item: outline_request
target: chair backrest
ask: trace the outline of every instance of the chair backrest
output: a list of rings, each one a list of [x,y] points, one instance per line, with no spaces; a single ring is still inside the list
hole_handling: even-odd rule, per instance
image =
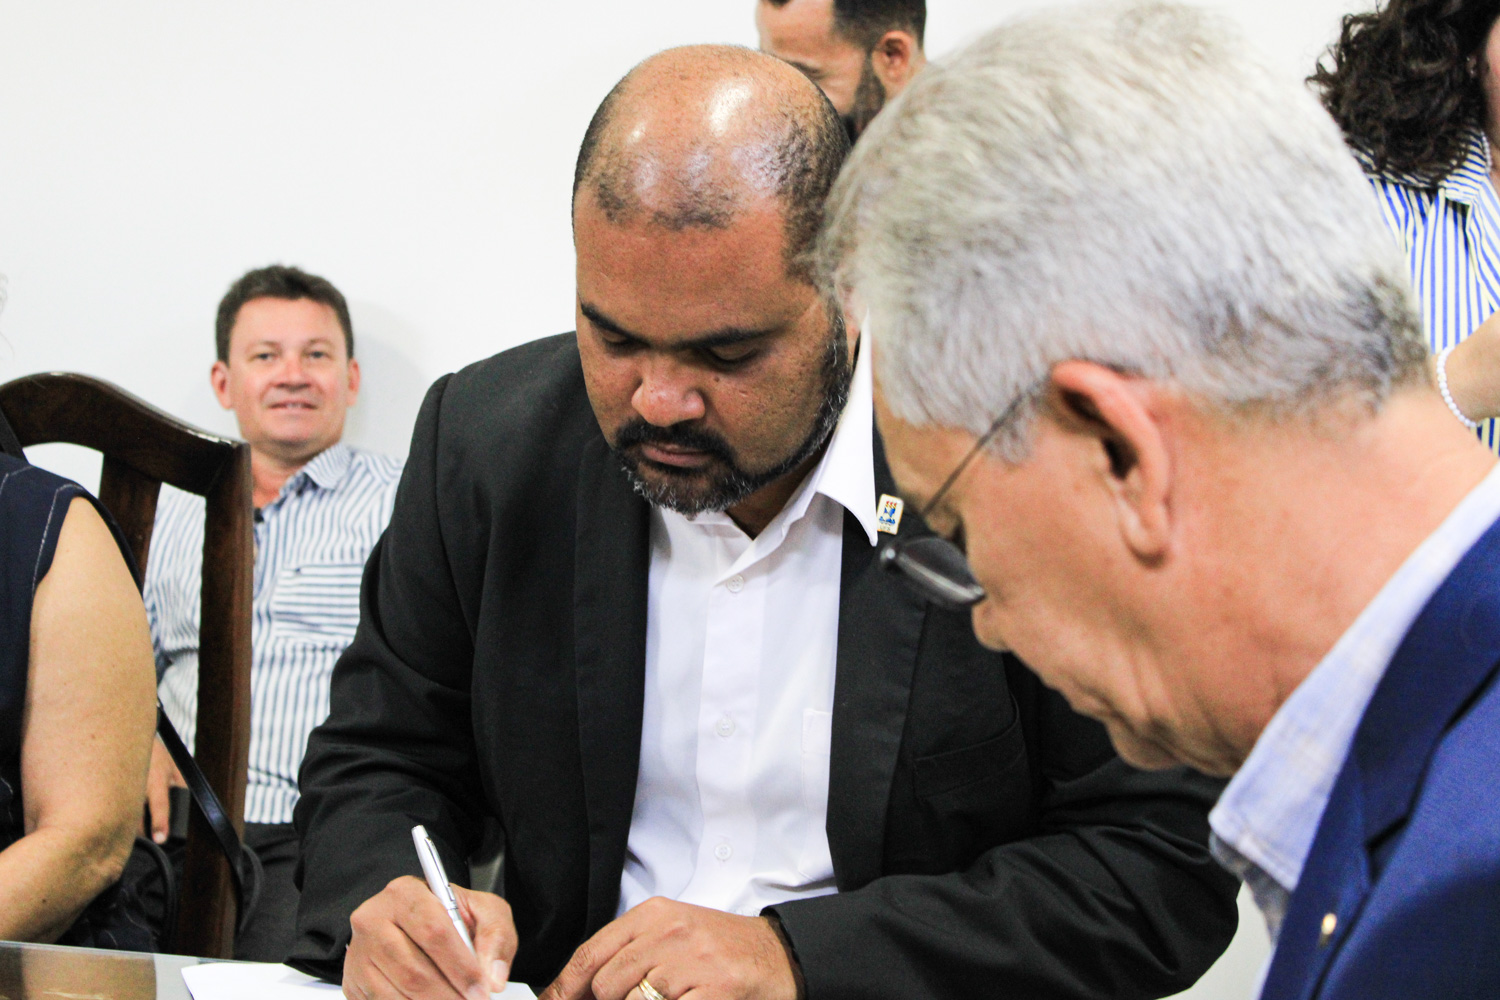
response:
[[[99,499],[118,522],[132,548],[139,572],[145,574],[160,485],[164,482],[206,498],[200,629],[199,678],[195,757],[238,831],[242,831],[250,730],[251,606],[254,553],[249,445],[200,432],[107,382],[82,375],[53,373],[27,376],[0,386],[0,410],[22,447],[57,442],[85,446],[103,454]],[[190,821],[183,877],[184,888],[173,950],[205,957],[231,957],[236,907],[229,866],[209,826],[196,810]]]

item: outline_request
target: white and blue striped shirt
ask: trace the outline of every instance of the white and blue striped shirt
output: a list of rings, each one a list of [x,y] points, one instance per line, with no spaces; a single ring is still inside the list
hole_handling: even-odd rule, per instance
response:
[[[359,585],[366,558],[388,523],[401,470],[399,461],[336,444],[317,456],[287,482],[277,499],[257,513],[255,528],[256,555],[253,582],[251,736],[245,818],[248,823],[289,823],[298,797],[297,775],[309,734],[329,713],[329,682],[334,664],[354,635],[359,618]],[[163,706],[190,747],[195,733],[204,506],[202,498],[169,488],[163,490],[149,554],[144,593],[155,648]]]
[[[1465,138],[1467,151],[1463,164],[1435,185],[1418,177],[1391,172],[1376,173],[1367,159],[1364,163],[1388,226],[1397,237],[1405,253],[1412,282],[1419,300],[1432,352],[1436,353],[1463,340],[1500,308],[1500,198],[1490,180],[1491,154],[1484,131],[1474,126]],[[1478,434],[1492,450],[1498,450],[1496,420],[1482,421]]]

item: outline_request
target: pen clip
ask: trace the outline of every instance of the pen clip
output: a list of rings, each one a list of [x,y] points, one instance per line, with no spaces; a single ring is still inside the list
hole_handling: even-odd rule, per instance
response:
[[[436,846],[428,834],[424,839],[425,846],[429,856],[436,870],[441,876],[434,887],[442,892],[440,898],[446,908],[457,909],[457,899],[442,867],[440,858]]]

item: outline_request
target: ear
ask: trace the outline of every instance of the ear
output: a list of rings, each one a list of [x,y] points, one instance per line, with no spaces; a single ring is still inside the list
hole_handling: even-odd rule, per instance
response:
[[[1149,381],[1120,374],[1109,368],[1089,362],[1067,361],[1052,368],[1049,404],[1054,418],[1065,431],[1091,438],[1096,448],[1095,469],[1099,480],[1113,499],[1122,538],[1140,560],[1156,564],[1169,550],[1172,531],[1173,470],[1167,436],[1170,431],[1153,405],[1154,388]]]
[[[362,379],[361,370],[357,359],[351,358],[348,363],[348,405],[352,406],[356,403]]]
[[[915,74],[925,63],[925,57],[915,37],[907,31],[892,30],[885,33],[870,53],[873,71],[882,84],[888,96],[893,98],[905,88]]]
[[[222,361],[215,361],[210,372],[210,383],[219,403],[224,410],[232,409],[233,404],[229,394],[229,374],[227,364]]]

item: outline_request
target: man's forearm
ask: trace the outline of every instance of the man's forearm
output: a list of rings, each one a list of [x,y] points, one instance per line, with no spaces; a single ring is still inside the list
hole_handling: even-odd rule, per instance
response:
[[[1056,806],[1033,836],[990,849],[964,871],[938,875],[887,875],[851,892],[786,903],[773,908],[798,958],[809,998],[995,995],[1011,991],[1032,1000],[1081,1000],[1098,996],[1147,998],[1168,995],[1188,987],[1228,945],[1237,924],[1236,881],[1213,861],[1206,848],[1207,779],[1191,776],[1182,794],[1146,795],[1153,787],[1166,792],[1180,783],[1177,775],[1136,773],[1117,761],[1079,783],[1076,797]]]

